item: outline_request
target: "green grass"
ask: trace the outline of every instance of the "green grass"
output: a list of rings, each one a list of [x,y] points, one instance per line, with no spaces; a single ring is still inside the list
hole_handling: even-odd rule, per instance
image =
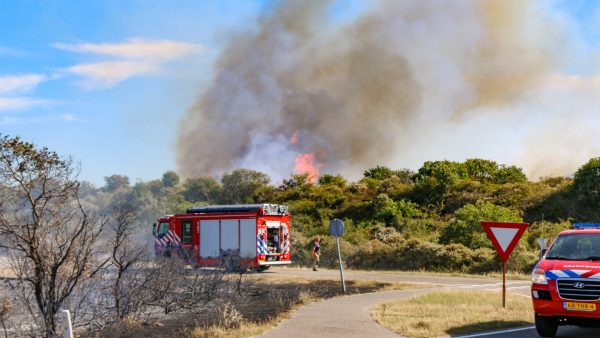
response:
[[[436,292],[417,297],[377,304],[372,313],[375,320],[387,328],[401,335],[411,337],[434,337],[491,331],[501,329],[527,326],[533,324],[533,314],[531,300],[526,297],[511,294],[507,294],[506,309],[502,308],[502,297],[500,292],[468,291],[455,291],[451,292]]]

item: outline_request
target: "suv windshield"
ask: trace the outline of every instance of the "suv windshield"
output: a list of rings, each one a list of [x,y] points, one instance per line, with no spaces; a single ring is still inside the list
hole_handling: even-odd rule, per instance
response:
[[[546,254],[546,259],[580,260],[600,260],[600,234],[595,234],[583,233],[581,234],[570,234],[560,235]]]

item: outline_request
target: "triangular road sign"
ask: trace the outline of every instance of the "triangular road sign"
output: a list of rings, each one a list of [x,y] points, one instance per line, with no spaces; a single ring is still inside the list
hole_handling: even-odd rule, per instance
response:
[[[492,222],[480,222],[498,253],[503,263],[506,261],[520,239],[522,235],[527,228],[529,224],[527,223]]]

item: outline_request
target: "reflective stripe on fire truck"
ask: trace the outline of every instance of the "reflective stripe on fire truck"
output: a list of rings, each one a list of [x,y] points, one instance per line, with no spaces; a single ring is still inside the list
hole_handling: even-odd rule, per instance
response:
[[[283,250],[282,248],[283,253],[288,253],[290,250],[290,243],[288,239],[286,239],[285,241],[284,239],[284,243]]]
[[[547,278],[554,280],[558,278],[587,278],[600,279],[600,270],[596,269],[594,270],[550,270],[545,273]]]
[[[155,239],[155,245],[160,246],[166,246],[169,242],[173,244],[180,244],[181,241],[179,237],[176,233],[171,230],[168,230],[168,231],[163,237]]]
[[[267,245],[265,241],[261,239],[260,235],[258,235],[257,238],[257,254],[260,255],[266,255],[268,252]]]

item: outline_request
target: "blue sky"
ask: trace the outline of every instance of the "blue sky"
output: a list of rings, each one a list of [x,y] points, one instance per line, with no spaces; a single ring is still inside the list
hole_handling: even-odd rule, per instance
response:
[[[264,5],[258,1],[181,1],[157,2],[120,1],[0,1],[0,133],[19,136],[23,139],[73,157],[82,164],[81,178],[99,185],[103,184],[103,177],[115,173],[127,175],[131,180],[159,178],[165,170],[176,169],[173,149],[177,127],[182,114],[193,102],[210,79],[211,64],[228,33],[252,24]]]
[[[64,0],[44,1],[0,1],[0,134],[21,137],[40,146],[45,146],[63,155],[70,155],[81,164],[81,178],[101,186],[106,175],[121,174],[129,176],[132,182],[159,178],[166,170],[177,170],[174,150],[179,124],[184,113],[210,84],[212,64],[232,33],[255,28],[258,16],[263,12],[271,10],[275,3],[256,0],[174,1],[68,1]],[[569,39],[578,40],[579,53],[584,54],[597,49],[599,33],[597,5],[592,1],[554,1],[549,15],[564,17]],[[332,18],[342,22],[354,17],[368,6],[357,0],[339,0],[332,7]],[[565,73],[585,73],[589,71],[587,63],[565,60]]]
[[[131,181],[159,178],[167,170],[176,170],[174,147],[179,123],[183,114],[210,82],[212,63],[232,33],[255,28],[257,15],[270,10],[277,3],[254,0],[176,1],[43,1],[0,1],[0,133],[20,137],[41,146],[45,146],[63,155],[70,155],[81,163],[81,178],[102,186],[104,177],[115,173],[129,176]],[[351,16],[360,6],[360,2],[343,0],[335,4],[334,9],[340,19]]]

